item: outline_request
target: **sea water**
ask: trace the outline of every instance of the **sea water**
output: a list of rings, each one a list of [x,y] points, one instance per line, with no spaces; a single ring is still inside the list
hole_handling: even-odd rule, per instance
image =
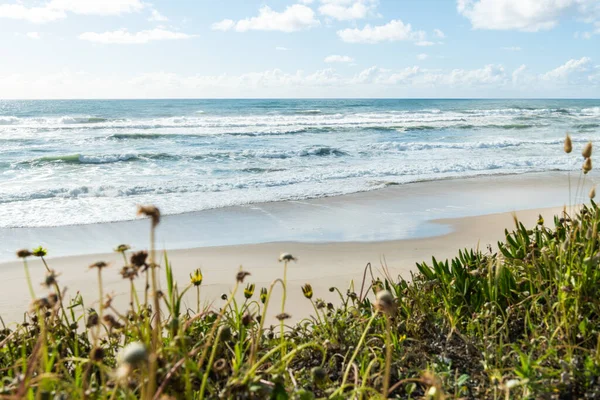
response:
[[[378,189],[391,185],[421,181],[475,176],[577,169],[579,160],[564,155],[562,144],[566,133],[571,132],[577,153],[586,141],[600,138],[600,100],[332,100],[96,100],[24,101],[0,100],[0,227],[42,227],[116,221],[132,219],[136,204],[155,204],[167,215],[238,205],[331,196]]]

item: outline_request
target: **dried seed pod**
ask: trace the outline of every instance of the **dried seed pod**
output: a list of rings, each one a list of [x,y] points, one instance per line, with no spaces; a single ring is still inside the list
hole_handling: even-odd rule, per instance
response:
[[[161,215],[159,209],[156,207],[152,205],[147,205],[145,206],[138,206],[138,210],[136,214],[145,216],[151,218],[152,222],[152,227],[154,228],[160,223],[160,219]]]
[[[392,314],[394,309],[394,297],[389,291],[385,290],[380,290],[376,296],[376,300],[375,305],[379,311],[384,312],[388,314]]]
[[[587,159],[588,158],[590,158],[592,154],[592,142],[588,142],[584,148],[582,152],[582,156]]]
[[[564,143],[564,150],[567,154],[572,152],[572,142],[571,138],[569,134],[567,134]]]
[[[585,174],[586,174],[592,170],[592,162],[591,158],[586,158],[583,164],[582,169],[584,173]]]

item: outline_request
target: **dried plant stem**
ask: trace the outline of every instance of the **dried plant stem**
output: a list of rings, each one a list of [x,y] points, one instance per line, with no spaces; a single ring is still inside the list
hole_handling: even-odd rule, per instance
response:
[[[386,313],[385,317],[386,327],[386,335],[385,339],[386,345],[386,352],[385,367],[383,383],[383,388],[382,395],[387,399],[388,393],[390,380],[392,353],[392,351],[390,318]]]
[[[154,303],[153,309],[154,313],[154,327],[152,330],[152,354],[150,358],[150,365],[149,372],[150,372],[147,397],[151,399],[156,389],[156,378],[158,353],[160,346],[159,336],[161,328],[160,307],[158,292],[156,272],[157,265],[155,263],[155,225],[153,221],[150,232],[150,264],[151,274],[152,292]]]
[[[97,268],[98,274],[98,282],[99,298],[98,317],[99,321],[96,327],[96,335],[94,335],[94,346],[97,346],[97,341],[99,337],[103,319],[103,291],[102,272],[102,268]]]
[[[287,274],[288,260],[284,261],[283,284],[282,302],[281,307],[281,313],[283,314],[285,311],[286,296],[287,288]],[[286,351],[286,346],[284,346],[285,337],[284,332],[284,321],[283,318],[280,322],[280,338],[282,347],[281,350],[281,358],[285,357]]]

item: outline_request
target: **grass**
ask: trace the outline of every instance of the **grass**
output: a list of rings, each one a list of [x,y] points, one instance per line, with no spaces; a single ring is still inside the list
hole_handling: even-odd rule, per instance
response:
[[[123,254],[122,278],[131,280],[130,308],[118,311],[109,297],[103,297],[102,278],[107,264],[99,262],[89,266],[97,271],[99,297],[97,310],[89,307],[80,296],[67,300],[60,295],[58,276],[45,261],[46,249],[19,250],[30,290],[34,287],[26,265],[30,257],[41,257],[47,269],[47,296],[33,299],[27,321],[0,331],[0,355],[1,395],[14,398],[164,399],[169,398],[279,399],[456,398],[521,399],[546,398],[596,398],[600,396],[600,208],[592,201],[588,206],[574,207],[548,222],[541,218],[535,227],[526,227],[515,219],[515,225],[496,251],[462,250],[451,260],[417,264],[417,270],[407,279],[392,276],[385,266],[378,276],[368,264],[359,291],[330,289],[341,297],[337,305],[321,301],[308,283],[301,290],[314,309],[313,316],[288,326],[284,295],[282,304],[270,304],[272,289],[279,285],[286,291],[286,267],[295,257],[282,253],[282,275],[267,288],[256,288],[247,272],[240,270],[232,280],[232,289],[214,308],[201,308],[202,271],[190,271],[190,281],[180,290],[167,257],[155,259],[154,230],[161,220],[159,211],[149,206],[140,211],[151,219],[149,252],[132,253],[125,244],[115,250]],[[279,327],[264,327],[269,306],[281,309]],[[196,310],[183,310],[182,297],[189,291],[196,296]],[[134,290],[136,279],[146,283],[142,297]],[[159,290],[157,273],[165,273],[166,288]],[[237,301],[236,293],[243,292],[244,302]]]

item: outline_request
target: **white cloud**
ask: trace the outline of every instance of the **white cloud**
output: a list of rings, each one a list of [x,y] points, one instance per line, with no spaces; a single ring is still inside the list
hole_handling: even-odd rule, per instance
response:
[[[281,46],[278,46],[274,49],[277,51],[288,51],[289,49],[285,47]]]
[[[579,59],[570,59],[564,64],[542,75],[541,78],[545,80],[565,80],[575,73],[580,72],[584,72],[588,71],[592,60],[588,57],[583,57]]]
[[[310,28],[321,24],[315,17],[314,11],[310,8],[301,4],[295,4],[287,7],[284,11],[280,12],[274,11],[268,6],[264,6],[259,9],[259,16],[243,19],[236,22],[230,19],[223,20],[212,25],[212,30],[218,30],[227,31],[232,29],[238,32],[245,32],[251,30],[292,32]]]
[[[299,0],[299,3],[307,5],[311,4],[315,1],[313,0]]]
[[[520,51],[522,51],[522,48],[517,46],[511,46],[507,47],[502,47],[502,50],[515,52]]]
[[[39,32],[30,32],[26,33],[26,36],[31,39],[37,40],[41,38],[41,36]]]
[[[526,65],[523,64],[514,71],[513,70],[512,77],[512,81],[513,85],[517,85],[523,82],[524,82],[525,73],[527,68]]]
[[[418,60],[424,60],[428,58],[428,55],[424,53],[420,53],[422,54],[418,54],[417,57]]]
[[[101,33],[90,32],[86,32],[79,35],[79,39],[102,44],[144,44],[153,41],[167,40],[186,39],[192,38],[195,35],[191,35],[179,32],[175,32],[163,29],[157,28],[156,29],[148,30],[132,33],[124,29],[113,31],[109,31]]]
[[[368,24],[362,29],[355,28],[351,28],[340,30],[337,33],[342,40],[349,43],[376,43],[386,41],[392,42],[397,41],[423,41],[426,34],[422,31],[413,31],[410,24],[405,24],[400,20],[393,20],[386,24],[379,26],[372,26]]]
[[[76,14],[89,15],[119,15],[127,13],[139,12],[145,7],[141,0],[56,0],[52,0],[48,5],[49,8],[71,12]]]
[[[323,15],[333,18],[340,21],[362,19],[368,16],[375,8],[377,4],[377,0],[321,0],[322,5],[319,8],[319,12]]]
[[[164,22],[170,20],[165,16],[160,13],[160,12],[155,9],[152,9],[151,16],[147,19],[151,22]]]
[[[71,13],[85,15],[99,15],[103,16],[112,15],[119,15],[127,13],[137,12],[144,8],[144,4],[139,0],[52,0],[40,6],[27,7],[20,3],[8,4],[0,4],[0,18],[5,18],[23,20],[34,23],[45,23],[65,18],[67,17],[67,13]]]
[[[414,43],[416,44],[414,45],[421,46],[431,46],[435,45],[435,43],[430,41],[422,40]]]
[[[417,65],[412,67],[408,67],[400,71],[390,74],[386,79],[381,81],[381,83],[386,84],[394,85],[410,83],[410,79],[418,75],[421,70]]]
[[[354,61],[355,60],[351,57],[347,56],[335,55],[329,55],[331,56],[327,56],[324,60],[324,62],[329,63],[350,63]]]
[[[42,98],[55,97],[57,93],[64,98],[89,98],[90,94],[97,98],[125,98],[258,97],[399,97],[403,96],[422,97],[582,97],[596,97],[600,86],[600,68],[592,64],[588,57],[570,60],[563,65],[550,71],[537,73],[530,72],[524,64],[513,71],[508,71],[501,65],[487,65],[480,68],[447,70],[427,69],[416,66],[395,70],[385,69],[373,66],[355,74],[342,75],[332,68],[323,69],[308,73],[302,71],[288,72],[276,69],[232,75],[226,73],[215,75],[183,75],[166,72],[155,72],[132,76],[98,76],[79,71],[63,71],[45,74],[35,73],[23,73],[0,76],[0,93],[7,97],[18,98]]]
[[[434,29],[434,32],[435,36],[441,39],[444,39],[446,37],[444,33],[444,32],[439,29]]]
[[[585,12],[587,16],[597,5],[597,0],[457,0],[457,8],[459,13],[469,19],[474,29],[507,30],[536,31],[552,29],[557,25],[560,17],[574,11]]]
[[[67,17],[63,10],[57,10],[46,7],[33,7],[29,8],[19,4],[0,4],[0,18],[4,18],[20,20],[24,20],[29,22],[39,24],[46,23]]]
[[[230,19],[224,19],[224,20],[212,24],[211,27],[212,30],[227,31],[235,27],[235,21],[234,21]]]

